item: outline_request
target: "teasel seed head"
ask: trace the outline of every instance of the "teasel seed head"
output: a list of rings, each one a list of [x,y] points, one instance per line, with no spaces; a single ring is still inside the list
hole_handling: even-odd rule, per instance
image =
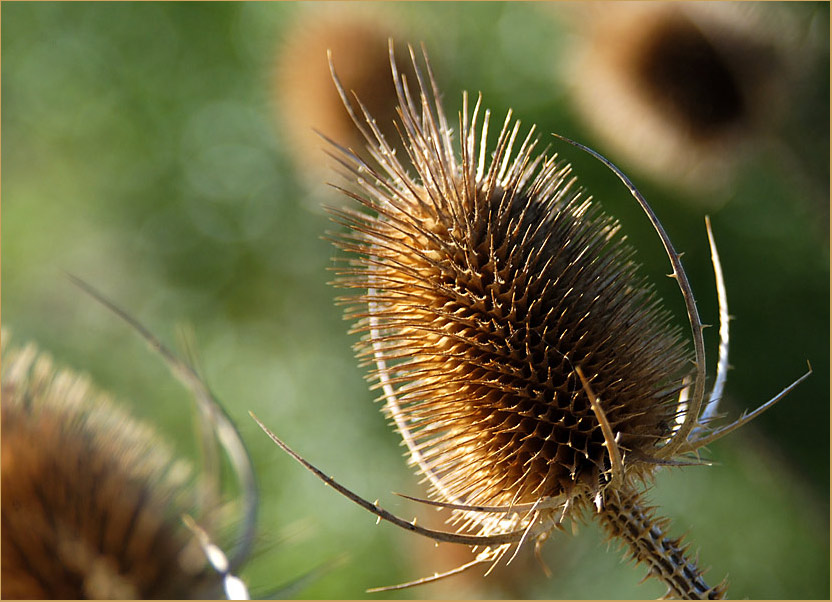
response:
[[[175,459],[169,447],[148,427],[122,411],[107,395],[95,389],[87,378],[69,370],[56,368],[51,358],[31,345],[4,352],[2,384],[2,597],[7,598],[173,598],[189,596],[207,586],[212,578],[179,515],[193,511],[188,495],[189,465]]]
[[[568,55],[568,77],[578,112],[606,145],[618,155],[657,178],[695,192],[716,192],[726,188],[738,167],[780,123],[799,64],[796,26],[786,11],[732,3],[627,3],[603,2],[582,6],[570,13],[579,42]],[[720,195],[702,195],[704,201],[715,203],[724,198]]]
[[[616,223],[577,187],[569,167],[544,153],[537,154],[533,127],[518,145],[520,126],[508,113],[493,148],[488,145],[489,113],[478,100],[471,112],[464,93],[456,146],[426,54],[427,77],[410,49],[417,85],[400,76],[390,41],[390,58],[398,98],[399,130],[407,157],[400,158],[360,99],[350,100],[333,69],[333,78],[373,158],[372,165],[333,141],[334,153],[352,186],[342,190],[362,207],[332,211],[348,231],[337,234],[334,242],[352,256],[336,283],[362,292],[343,299],[362,339],[356,346],[387,402],[384,407],[406,444],[411,460],[429,485],[432,500],[410,499],[449,510],[456,532],[438,531],[401,518],[356,494],[300,456],[252,415],[275,444],[332,488],[387,522],[437,541],[472,545],[475,559],[451,571],[374,592],[413,586],[454,575],[482,563],[495,564],[513,546],[534,540],[536,552],[552,531],[590,506],[611,537],[622,540],[638,563],[645,563],[673,596],[715,599],[725,594],[725,584],[711,587],[679,538],[667,536],[667,522],[644,503],[641,487],[660,465],[699,463],[699,449],[739,428],[775,404],[809,376],[811,370],[760,407],[725,426],[713,427],[728,368],[728,307],[718,252],[706,217],[719,301],[720,345],[713,390],[705,396],[706,364],[701,320],[681,260],[654,211],[623,172],[591,148],[555,135],[600,160],[625,184],[659,236],[685,304],[694,350],[690,355],[657,296],[639,271]]]
[[[341,152],[340,159],[360,185],[351,193],[367,210],[336,212],[349,229],[337,243],[352,255],[350,267],[342,272],[338,285],[366,291],[352,298],[348,315],[363,335],[357,352],[373,366],[372,374],[388,399],[388,410],[421,458],[416,462],[438,497],[471,505],[502,506],[533,503],[541,498],[588,501],[605,487],[611,468],[601,424],[577,373],[580,366],[598,397],[610,404],[603,410],[625,457],[624,480],[649,479],[655,449],[669,434],[676,418],[677,397],[691,360],[677,330],[638,267],[616,221],[604,214],[597,203],[578,188],[569,166],[553,157],[532,154],[538,144],[532,130],[514,151],[521,126],[508,115],[498,136],[492,162],[487,166],[489,111],[481,112],[479,100],[471,113],[465,97],[459,124],[459,151],[435,91],[420,73],[416,92],[397,77],[402,137],[412,165],[403,164],[368,116],[363,126],[371,151],[382,170],[376,171],[351,152]]]

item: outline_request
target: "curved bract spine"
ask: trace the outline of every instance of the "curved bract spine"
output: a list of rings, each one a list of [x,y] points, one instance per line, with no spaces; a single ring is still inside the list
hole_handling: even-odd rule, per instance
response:
[[[227,573],[235,571],[249,558],[253,547],[259,503],[259,494],[251,458],[238,430],[223,406],[193,367],[174,353],[143,325],[88,283],[72,275],[68,275],[71,281],[131,327],[163,360],[170,371],[193,395],[196,407],[202,417],[209,432],[203,434],[210,443],[219,443],[227,455],[240,489],[240,500],[242,504],[240,526],[233,551],[229,553]]]

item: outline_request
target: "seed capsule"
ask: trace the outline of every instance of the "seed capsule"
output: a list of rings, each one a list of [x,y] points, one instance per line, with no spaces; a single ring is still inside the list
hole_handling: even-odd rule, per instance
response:
[[[577,188],[568,166],[553,159],[531,159],[535,142],[529,137],[514,155],[510,146],[519,129],[507,120],[496,143],[497,156],[486,171],[474,172],[473,158],[485,150],[486,137],[474,148],[478,106],[470,126],[463,124],[461,138],[469,142],[461,166],[451,152],[450,130],[432,128],[428,117],[420,118],[414,105],[403,113],[418,177],[412,180],[398,160],[387,155],[387,166],[398,178],[364,185],[361,202],[374,213],[341,213],[351,231],[339,245],[357,256],[338,284],[367,291],[347,315],[359,321],[355,330],[365,333],[358,355],[375,360],[374,376],[398,401],[398,415],[420,453],[419,469],[430,479],[434,492],[464,503],[494,506],[531,503],[541,497],[592,498],[601,488],[610,467],[603,432],[574,368],[581,366],[598,397],[608,403],[604,412],[628,458],[626,478],[646,475],[655,465],[643,463],[669,432],[689,358],[668,316],[637,268],[616,224]]]

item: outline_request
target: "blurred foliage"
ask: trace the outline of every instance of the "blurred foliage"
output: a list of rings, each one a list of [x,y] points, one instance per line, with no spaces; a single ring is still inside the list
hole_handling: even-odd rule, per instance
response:
[[[239,426],[253,456],[263,495],[257,552],[242,573],[255,595],[264,595],[337,558],[347,558],[296,594],[313,598],[363,598],[365,588],[405,581],[448,568],[418,537],[381,524],[318,482],[274,447],[247,415],[249,409],[306,457],[359,493],[405,516],[421,510],[389,493],[423,494],[356,363],[330,281],[333,249],[321,236],[334,225],[312,206],[329,193],[306,186],[276,121],[271,77],[280,42],[309,11],[331,9],[324,3],[2,3],[3,319],[18,341],[35,340],[62,362],[84,371],[171,437],[183,454],[195,454],[187,395],[128,328],[70,284],[63,271],[78,275],[100,288],[167,341],[176,342],[175,325],[186,321],[195,327],[201,369]],[[766,151],[749,157],[727,198],[716,207],[698,202],[695,195],[631,174],[681,251],[705,322],[717,322],[716,301],[703,218],[709,211],[723,261],[732,316],[731,364],[724,408],[731,416],[761,403],[802,374],[809,359],[815,372],[795,393],[750,426],[711,447],[717,466],[660,472],[652,495],[674,522],[674,533],[687,533],[714,583],[729,573],[732,598],[827,598],[829,594],[829,456],[828,3],[785,6],[820,41],[816,67],[802,97],[791,104],[782,139],[794,148],[792,164]],[[462,90],[480,91],[500,122],[509,106],[525,124],[572,137],[606,152],[575,117],[559,65],[576,38],[558,6],[522,3],[399,3],[369,7],[407,23],[414,41],[425,40],[451,116],[459,109]],[[385,595],[405,597],[651,598],[664,591],[656,582],[637,585],[645,570],[621,562],[591,522],[574,537],[555,532],[543,550],[553,578],[523,560],[483,579],[477,571],[442,584]],[[572,162],[581,181],[623,225],[660,292],[683,320],[681,299],[665,274],[668,264],[649,226],[616,178],[583,155],[552,140],[552,146]],[[711,371],[716,358],[716,328],[706,330]],[[820,205],[806,193],[807,180],[823,191]]]

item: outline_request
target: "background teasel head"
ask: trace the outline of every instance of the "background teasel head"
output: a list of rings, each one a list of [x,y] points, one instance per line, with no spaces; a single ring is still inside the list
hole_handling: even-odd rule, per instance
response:
[[[273,78],[276,118],[282,135],[296,165],[300,168],[306,182],[314,187],[316,202],[321,191],[329,189],[320,184],[327,171],[320,159],[324,145],[317,131],[345,146],[359,149],[363,148],[362,141],[331,83],[327,52],[331,51],[346,85],[360,94],[374,114],[390,139],[395,139],[395,130],[392,126],[395,115],[396,99],[395,89],[390,79],[387,52],[388,36],[403,31],[403,26],[393,17],[373,6],[307,6],[298,12],[278,45]]]
[[[575,8],[570,15],[580,41],[567,55],[569,78],[577,110],[606,145],[633,165],[664,181],[679,184],[697,192],[721,190],[732,180],[736,168],[760,141],[777,132],[786,104],[798,101],[795,84],[808,54],[800,47],[799,28],[788,11],[761,10],[752,3],[695,3],[601,2]]]
[[[132,417],[78,372],[55,366],[50,356],[30,344],[20,348],[9,348],[7,331],[2,332],[2,544],[2,597],[9,599],[121,599],[217,597],[247,595],[244,585],[228,571],[237,569],[250,550],[256,491],[247,491],[241,541],[229,560],[210,540],[206,529],[215,530],[220,501],[207,481],[197,492],[190,464],[174,456],[169,446],[152,428]],[[216,434],[204,433],[206,438],[217,437],[226,446],[234,437],[223,423]],[[251,474],[245,474],[242,482],[251,486]]]
[[[390,59],[399,102],[400,129],[409,162],[402,163],[363,104],[354,110],[333,68],[333,78],[380,171],[343,147],[338,147],[341,164],[357,189],[344,191],[370,211],[332,210],[350,230],[335,242],[354,255],[338,283],[362,290],[347,313],[364,335],[358,347],[386,401],[385,408],[408,448],[410,459],[429,484],[433,505],[450,509],[457,533],[437,532],[403,520],[360,498],[305,461],[259,423],[279,446],[330,485],[380,517],[433,539],[473,545],[476,559],[450,572],[392,588],[426,583],[481,563],[496,563],[513,545],[535,540],[536,547],[567,519],[575,519],[591,505],[610,536],[618,539],[667,586],[669,595],[702,599],[722,598],[725,585],[709,586],[679,539],[667,536],[667,524],[644,501],[640,488],[660,465],[678,465],[697,458],[696,451],[746,423],[779,400],[808,374],[752,413],[717,429],[712,426],[727,371],[728,317],[721,267],[708,226],[720,304],[720,353],[714,389],[705,403],[705,355],[701,321],[680,258],[650,206],[624,175],[596,152],[578,145],[611,168],[628,187],[660,236],[685,302],[693,338],[693,356],[687,357],[679,334],[637,268],[614,223],[576,188],[568,166],[536,151],[533,127],[515,150],[521,125],[507,114],[487,166],[489,110],[481,111],[480,99],[470,113],[466,93],[459,119],[459,159],[426,54],[427,77],[410,51],[418,86],[414,89],[398,73],[391,40]]]

